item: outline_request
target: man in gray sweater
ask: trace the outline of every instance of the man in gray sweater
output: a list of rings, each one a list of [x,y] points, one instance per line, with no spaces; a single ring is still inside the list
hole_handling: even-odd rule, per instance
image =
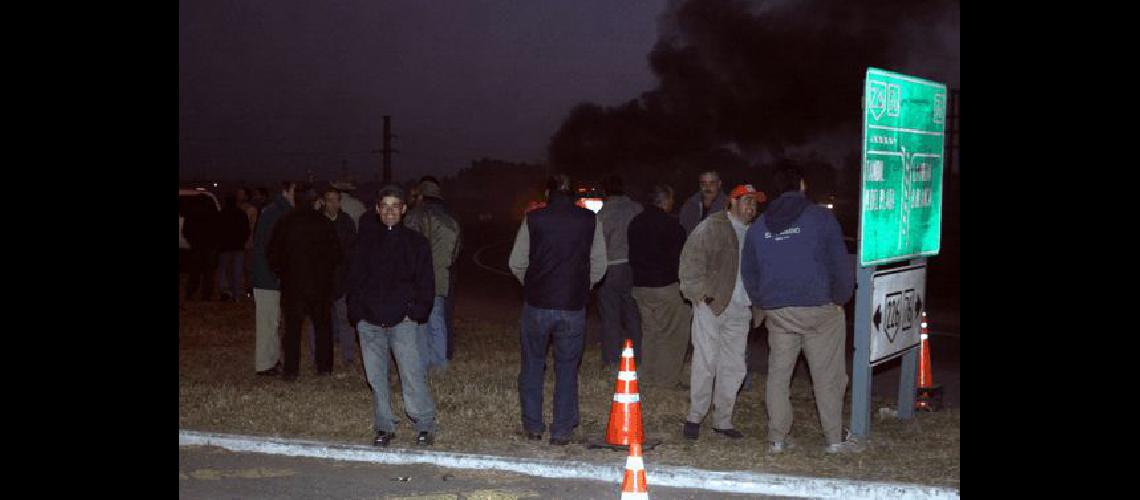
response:
[[[641,355],[641,327],[638,306],[632,295],[633,280],[628,255],[629,244],[627,232],[631,220],[643,211],[642,205],[625,196],[622,178],[615,174],[607,177],[603,183],[607,196],[605,203],[597,216],[602,225],[608,262],[605,277],[598,287],[598,310],[601,321],[602,348],[601,352],[603,369],[607,371],[616,371],[624,339],[633,339],[635,357],[639,362]]]

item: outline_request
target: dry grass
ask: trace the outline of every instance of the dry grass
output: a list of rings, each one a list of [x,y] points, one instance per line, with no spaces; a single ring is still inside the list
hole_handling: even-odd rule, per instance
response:
[[[302,343],[301,378],[293,384],[254,375],[253,305],[249,303],[233,304],[190,302],[180,308],[179,395],[179,423],[181,429],[317,439],[355,443],[371,442],[371,394],[361,370],[344,370],[337,353],[334,377],[317,377],[308,355],[307,340]],[[823,441],[808,379],[799,375],[793,382],[792,399],[796,417],[791,436],[799,447],[774,457],[765,454],[766,417],[763,402],[764,376],[759,373],[752,390],[740,393],[734,417],[735,426],[747,436],[736,441],[711,433],[706,420],[699,442],[686,441],[680,432],[688,407],[688,391],[642,389],[643,424],[648,437],[663,439],[663,444],[645,454],[650,463],[720,470],[736,470],[913,483],[960,487],[960,409],[920,414],[910,422],[874,419],[867,452],[849,457],[822,454]],[[578,446],[558,447],[526,441],[522,436],[516,382],[519,364],[518,311],[498,312],[475,300],[458,301],[456,357],[446,373],[429,379],[437,408],[439,429],[434,450],[565,459],[602,463],[620,463],[625,456],[615,451]],[[615,382],[615,373],[601,373],[597,347],[588,348],[581,365],[579,440],[603,438]],[[399,425],[393,448],[411,447],[412,427],[405,418]],[[549,423],[553,382],[552,361],[548,361],[548,378],[544,409]],[[398,383],[392,383],[394,414],[404,415]],[[889,401],[873,401],[872,409],[894,404]]]

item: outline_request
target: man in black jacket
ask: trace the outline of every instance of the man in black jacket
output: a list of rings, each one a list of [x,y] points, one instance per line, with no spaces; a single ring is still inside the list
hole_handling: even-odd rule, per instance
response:
[[[275,225],[267,252],[267,258],[272,270],[281,278],[281,302],[285,325],[285,336],[283,340],[285,359],[282,376],[287,380],[295,380],[298,374],[301,328],[304,317],[308,315],[315,327],[317,371],[319,375],[328,375],[332,373],[331,315],[335,268],[342,259],[341,245],[332,222],[312,208],[312,200],[305,198],[304,191],[296,190],[296,206]]]
[[[632,294],[640,310],[643,351],[639,365],[639,383],[650,387],[683,388],[682,367],[690,338],[691,310],[680,294],[678,275],[681,251],[686,239],[686,234],[677,217],[670,214],[674,203],[674,192],[669,185],[657,185],[652,190],[650,204],[629,223],[628,233],[630,266],[632,270]]]
[[[225,204],[222,210],[218,215],[219,256],[218,271],[219,278],[218,283],[221,288],[221,301],[238,301],[243,295],[245,247],[251,233],[249,219],[238,205],[237,195],[230,195],[225,198]]]
[[[188,301],[193,300],[201,287],[201,301],[212,300],[218,257],[218,210],[213,200],[207,194],[198,194],[189,205],[183,227],[183,233],[190,246],[188,269],[189,276],[185,296]]]
[[[416,335],[429,317],[435,296],[435,283],[430,245],[425,237],[399,223],[407,208],[405,195],[398,186],[390,185],[381,189],[376,198],[375,212],[362,215],[359,221],[359,232],[347,283],[347,302],[349,321],[357,327],[366,376],[372,388],[374,399],[374,445],[386,447],[395,436],[395,418],[391,409],[388,364],[390,353],[394,355],[399,370],[405,409],[417,431],[416,445],[428,446],[433,443],[436,427],[434,402],[426,382],[425,367],[421,360]]]

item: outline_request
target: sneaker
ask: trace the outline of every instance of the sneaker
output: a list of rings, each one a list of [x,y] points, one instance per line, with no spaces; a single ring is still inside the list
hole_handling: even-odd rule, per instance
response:
[[[786,441],[775,441],[769,442],[768,453],[771,454],[778,454],[782,453],[787,450],[793,449],[795,448],[794,444],[790,441],[784,440]]]
[[[549,439],[549,444],[556,446],[565,446],[570,444],[571,440],[569,437],[557,437],[551,436]]]
[[[395,432],[390,432],[381,431],[377,432],[373,442],[373,446],[387,447],[392,439],[395,437]]]
[[[856,441],[851,440],[847,440],[840,443],[832,444],[825,446],[824,452],[830,454],[846,454],[861,453],[864,449],[863,445],[862,445]]]
[[[686,422],[683,428],[683,433],[686,438],[692,440],[697,440],[699,436],[700,423]]]
[[[416,440],[416,445],[422,447],[427,446],[431,446],[434,442],[434,436],[429,432],[423,431],[418,433]]]
[[[256,372],[257,375],[262,376],[279,376],[282,372],[280,363],[273,365],[273,367],[269,369]]]

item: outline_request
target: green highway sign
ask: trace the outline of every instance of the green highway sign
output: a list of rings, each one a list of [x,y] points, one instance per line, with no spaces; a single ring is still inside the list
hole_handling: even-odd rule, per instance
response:
[[[863,129],[860,210],[859,264],[863,267],[924,256],[937,255],[940,248],[944,135],[947,104],[947,89],[944,84],[869,67],[865,79],[863,107]]]

